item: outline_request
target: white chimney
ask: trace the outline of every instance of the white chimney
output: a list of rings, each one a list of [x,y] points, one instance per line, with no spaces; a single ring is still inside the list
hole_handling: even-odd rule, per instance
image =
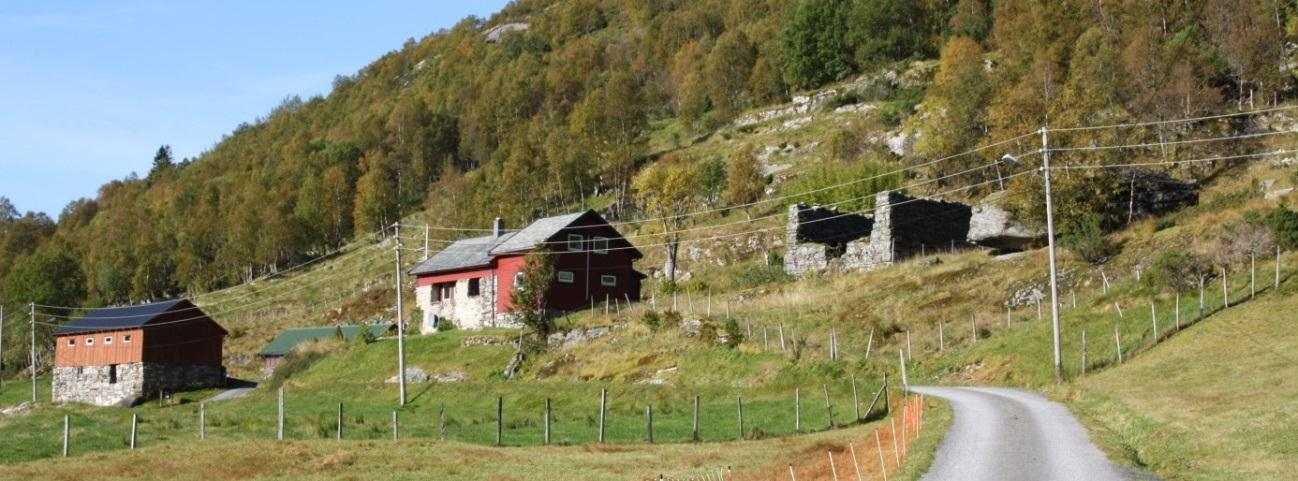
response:
[[[493,235],[497,238],[501,237],[504,231],[504,225],[503,220],[499,217],[495,217],[493,224]]]

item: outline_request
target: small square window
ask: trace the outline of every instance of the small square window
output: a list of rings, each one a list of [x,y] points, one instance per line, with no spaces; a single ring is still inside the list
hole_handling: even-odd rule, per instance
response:
[[[573,272],[569,271],[558,271],[557,276],[559,283],[566,283],[570,284],[574,282],[575,278]]]
[[[605,274],[600,276],[600,282],[602,286],[611,287],[615,287],[617,284],[617,276]]]
[[[86,337],[85,344],[88,346],[93,346],[94,344],[94,339],[89,337],[87,339]]]
[[[519,290],[525,289],[524,282],[524,273],[520,272],[516,272],[514,278],[514,287]]]
[[[112,344],[113,340],[113,337],[109,336],[106,336],[104,339],[104,344]]]
[[[567,249],[570,251],[579,251],[583,249],[583,245],[584,237],[578,234],[569,234],[567,238]]]
[[[480,279],[478,278],[468,279],[467,295],[470,297],[476,297],[480,295]]]
[[[125,343],[131,343],[132,341],[132,336],[130,335],[124,335],[122,340],[124,344]]]
[[[593,252],[600,254],[607,254],[609,251],[609,239],[604,237],[595,237],[592,239],[593,247]]]
[[[70,347],[74,347],[75,345],[75,339],[70,338],[68,339],[67,340],[67,346]]]

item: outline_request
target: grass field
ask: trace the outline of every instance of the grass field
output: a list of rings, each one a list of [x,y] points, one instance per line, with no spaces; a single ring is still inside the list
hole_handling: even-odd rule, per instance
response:
[[[1130,462],[1172,480],[1260,480],[1293,479],[1293,466],[1298,465],[1298,410],[1294,402],[1298,397],[1298,331],[1293,324],[1293,314],[1298,307],[1298,290],[1292,282],[1275,294],[1224,312],[1121,366],[1084,379],[1058,392],[1082,415],[1103,445]]]

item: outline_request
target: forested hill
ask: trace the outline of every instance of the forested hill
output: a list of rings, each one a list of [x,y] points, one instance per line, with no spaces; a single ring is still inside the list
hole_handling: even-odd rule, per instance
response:
[[[240,125],[199,157],[176,162],[161,148],[150,173],[104,184],[95,198],[72,202],[54,224],[42,215],[19,216],[6,201],[0,215],[0,269],[6,304],[96,305],[156,299],[231,285],[327,251],[360,234],[376,231],[404,215],[424,210],[435,225],[482,226],[499,215],[515,225],[537,216],[591,204],[635,216],[626,194],[638,169],[672,148],[650,140],[667,135],[677,147],[727,127],[739,113],[864,73],[904,70],[915,60],[940,59],[931,84],[897,96],[888,123],[911,134],[917,159],[959,152],[1051,123],[1073,125],[1184,117],[1278,103],[1293,95],[1288,59],[1297,24],[1294,3],[1271,0],[798,0],[606,0],[519,0],[489,19],[466,18],[452,29],[409,42],[349,76],[338,76],[328,97],[290,98],[254,123]],[[1188,134],[1180,128],[1139,133],[1165,140]],[[872,162],[909,163],[915,159],[872,157]],[[1078,195],[1075,202],[1105,199]]]

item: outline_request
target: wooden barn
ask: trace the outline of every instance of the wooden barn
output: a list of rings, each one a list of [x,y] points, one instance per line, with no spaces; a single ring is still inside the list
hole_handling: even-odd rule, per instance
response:
[[[506,231],[498,218],[491,235],[456,241],[409,271],[416,279],[416,300],[425,317],[422,321],[422,332],[435,332],[437,320],[444,319],[463,329],[514,325],[512,295],[519,282],[526,255],[540,246],[548,247],[554,258],[555,275],[545,303],[547,309],[559,311],[578,310],[607,300],[638,301],[643,275],[634,269],[633,263],[644,255],[595,211],[586,211],[540,219],[517,231]]]
[[[53,379],[53,400],[57,402],[81,402],[103,406],[119,405],[128,406],[159,392],[222,386],[225,381],[225,370],[222,363],[223,341],[228,332],[189,301],[181,299],[149,304],[95,309],[56,330],[55,365]]]

